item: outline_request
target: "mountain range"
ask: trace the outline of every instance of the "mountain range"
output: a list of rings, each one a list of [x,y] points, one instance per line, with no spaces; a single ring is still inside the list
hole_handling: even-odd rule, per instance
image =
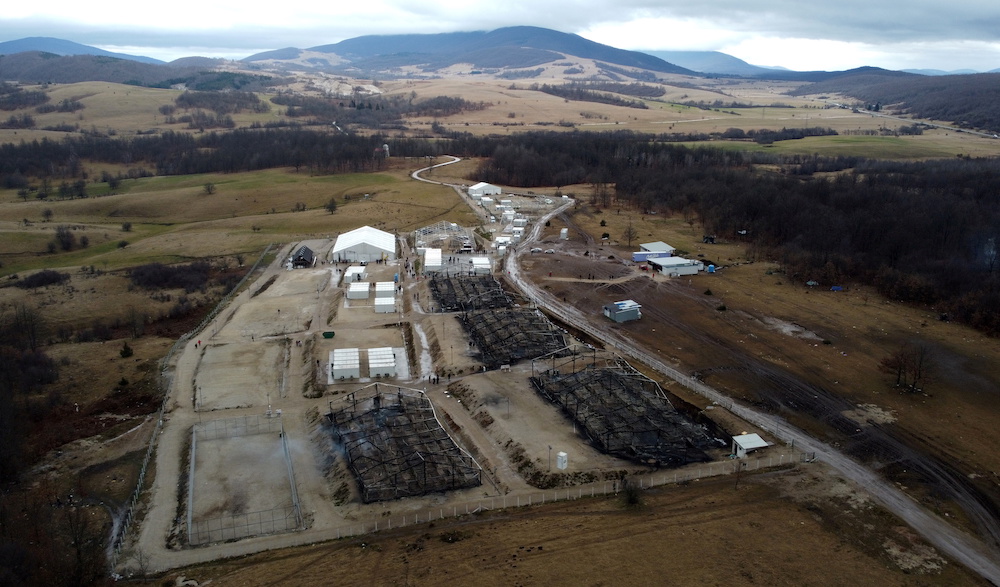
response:
[[[335,73],[369,73],[415,67],[424,71],[437,71],[463,62],[479,69],[532,68],[570,56],[594,60],[622,67],[633,67],[659,73],[725,75],[769,78],[779,72],[794,78],[794,72],[777,68],[759,67],[724,53],[711,51],[627,51],[587,40],[579,36],[536,27],[521,26],[497,29],[492,31],[431,34],[371,35],[352,38],[338,43],[302,49],[290,47],[251,55],[238,61],[257,68],[313,70]],[[112,52],[62,39],[47,37],[30,37],[0,43],[0,54],[9,57],[17,54],[34,52],[58,56],[93,56],[115,58],[150,65],[166,65],[174,67],[208,67],[219,64],[221,60],[198,57],[187,57],[167,63],[153,58]],[[7,63],[22,73],[49,68]],[[13,79],[7,67],[0,71],[0,78]],[[151,77],[136,71],[137,79]]]

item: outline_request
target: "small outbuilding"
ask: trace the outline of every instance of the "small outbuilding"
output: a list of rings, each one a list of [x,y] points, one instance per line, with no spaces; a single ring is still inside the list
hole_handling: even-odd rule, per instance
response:
[[[316,261],[315,254],[309,247],[302,245],[291,255],[291,263],[294,268],[304,268],[313,267]]]
[[[478,197],[486,196],[499,195],[502,191],[500,187],[484,182],[479,182],[468,189],[469,196],[480,196]]]
[[[377,313],[392,313],[396,311],[395,297],[376,297],[374,304],[374,311]]]
[[[344,273],[343,280],[345,284],[367,280],[367,272],[363,266],[352,266],[347,268]]]
[[[637,320],[641,318],[641,305],[632,300],[625,300],[611,303],[604,306],[603,311],[605,316],[615,322],[621,323],[633,320]]]
[[[763,440],[759,435],[755,434],[745,434],[734,436],[732,444],[732,454],[739,458],[745,458],[747,454],[761,448],[769,447],[769,443]]]

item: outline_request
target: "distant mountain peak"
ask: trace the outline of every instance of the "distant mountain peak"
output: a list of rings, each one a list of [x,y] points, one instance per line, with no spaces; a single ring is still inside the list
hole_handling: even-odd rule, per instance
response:
[[[67,40],[50,37],[27,37],[11,41],[0,42],[0,55],[8,55],[33,51],[63,56],[92,55],[117,58],[151,64],[165,64],[163,61],[147,57],[112,52]]]

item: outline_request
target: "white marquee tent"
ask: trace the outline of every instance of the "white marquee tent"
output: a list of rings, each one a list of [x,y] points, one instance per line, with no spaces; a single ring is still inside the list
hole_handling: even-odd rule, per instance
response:
[[[368,226],[362,227],[342,234],[338,237],[330,254],[332,262],[374,262],[380,260],[396,260],[396,242],[393,234]]]

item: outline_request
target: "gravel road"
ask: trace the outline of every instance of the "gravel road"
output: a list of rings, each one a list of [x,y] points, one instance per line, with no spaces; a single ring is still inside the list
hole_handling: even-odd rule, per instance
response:
[[[816,458],[828,464],[846,478],[865,488],[877,502],[904,521],[945,554],[974,571],[996,585],[1000,585],[1000,553],[927,510],[891,483],[883,479],[870,469],[829,445],[790,425],[784,424],[776,436],[805,452],[815,452]],[[590,320],[575,308],[559,300],[524,277],[520,265],[520,256],[537,240],[546,221],[564,212],[574,204],[570,202],[539,219],[525,240],[505,260],[506,277],[523,292],[525,296],[566,323],[605,343],[619,352],[646,364],[691,390],[710,400],[728,408],[734,414],[753,424],[769,429],[773,428],[774,416],[736,403],[731,398],[675,369],[626,338],[593,325]],[[982,507],[977,503],[961,503],[963,507],[974,511]],[[995,528],[998,522],[991,518],[990,523]]]

